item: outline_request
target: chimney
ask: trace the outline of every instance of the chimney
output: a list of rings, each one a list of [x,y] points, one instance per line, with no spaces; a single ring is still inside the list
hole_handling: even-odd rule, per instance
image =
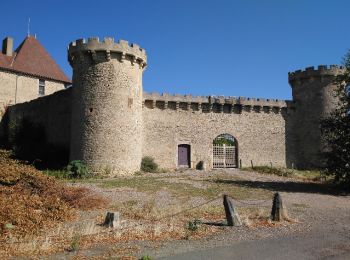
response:
[[[6,37],[3,41],[2,49],[2,53],[8,56],[12,56],[13,52],[13,38],[11,37]]]

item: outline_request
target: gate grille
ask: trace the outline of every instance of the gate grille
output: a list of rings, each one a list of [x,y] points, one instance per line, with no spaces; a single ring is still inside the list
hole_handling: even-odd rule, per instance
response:
[[[229,146],[224,144],[222,145],[213,145],[213,168],[232,168],[237,167],[236,162],[236,147],[234,146]]]

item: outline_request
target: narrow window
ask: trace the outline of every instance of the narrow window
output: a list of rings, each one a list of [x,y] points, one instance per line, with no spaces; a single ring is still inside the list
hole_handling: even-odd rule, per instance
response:
[[[39,78],[39,96],[44,96],[45,94],[45,80],[40,80]]]

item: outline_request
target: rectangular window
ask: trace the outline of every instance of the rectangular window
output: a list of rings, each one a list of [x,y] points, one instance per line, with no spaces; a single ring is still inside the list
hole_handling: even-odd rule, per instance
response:
[[[45,80],[39,80],[39,96],[44,96],[45,94]]]

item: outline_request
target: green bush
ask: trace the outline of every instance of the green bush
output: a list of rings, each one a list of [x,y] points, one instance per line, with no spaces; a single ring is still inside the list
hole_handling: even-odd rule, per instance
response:
[[[158,171],[158,167],[157,163],[155,163],[153,158],[148,156],[147,156],[142,158],[141,166],[141,170],[145,172],[156,172]]]
[[[74,160],[69,163],[66,169],[67,169],[67,174],[68,178],[81,178],[79,179],[87,178],[91,177],[91,174],[88,169],[86,165],[82,162],[78,160]]]

